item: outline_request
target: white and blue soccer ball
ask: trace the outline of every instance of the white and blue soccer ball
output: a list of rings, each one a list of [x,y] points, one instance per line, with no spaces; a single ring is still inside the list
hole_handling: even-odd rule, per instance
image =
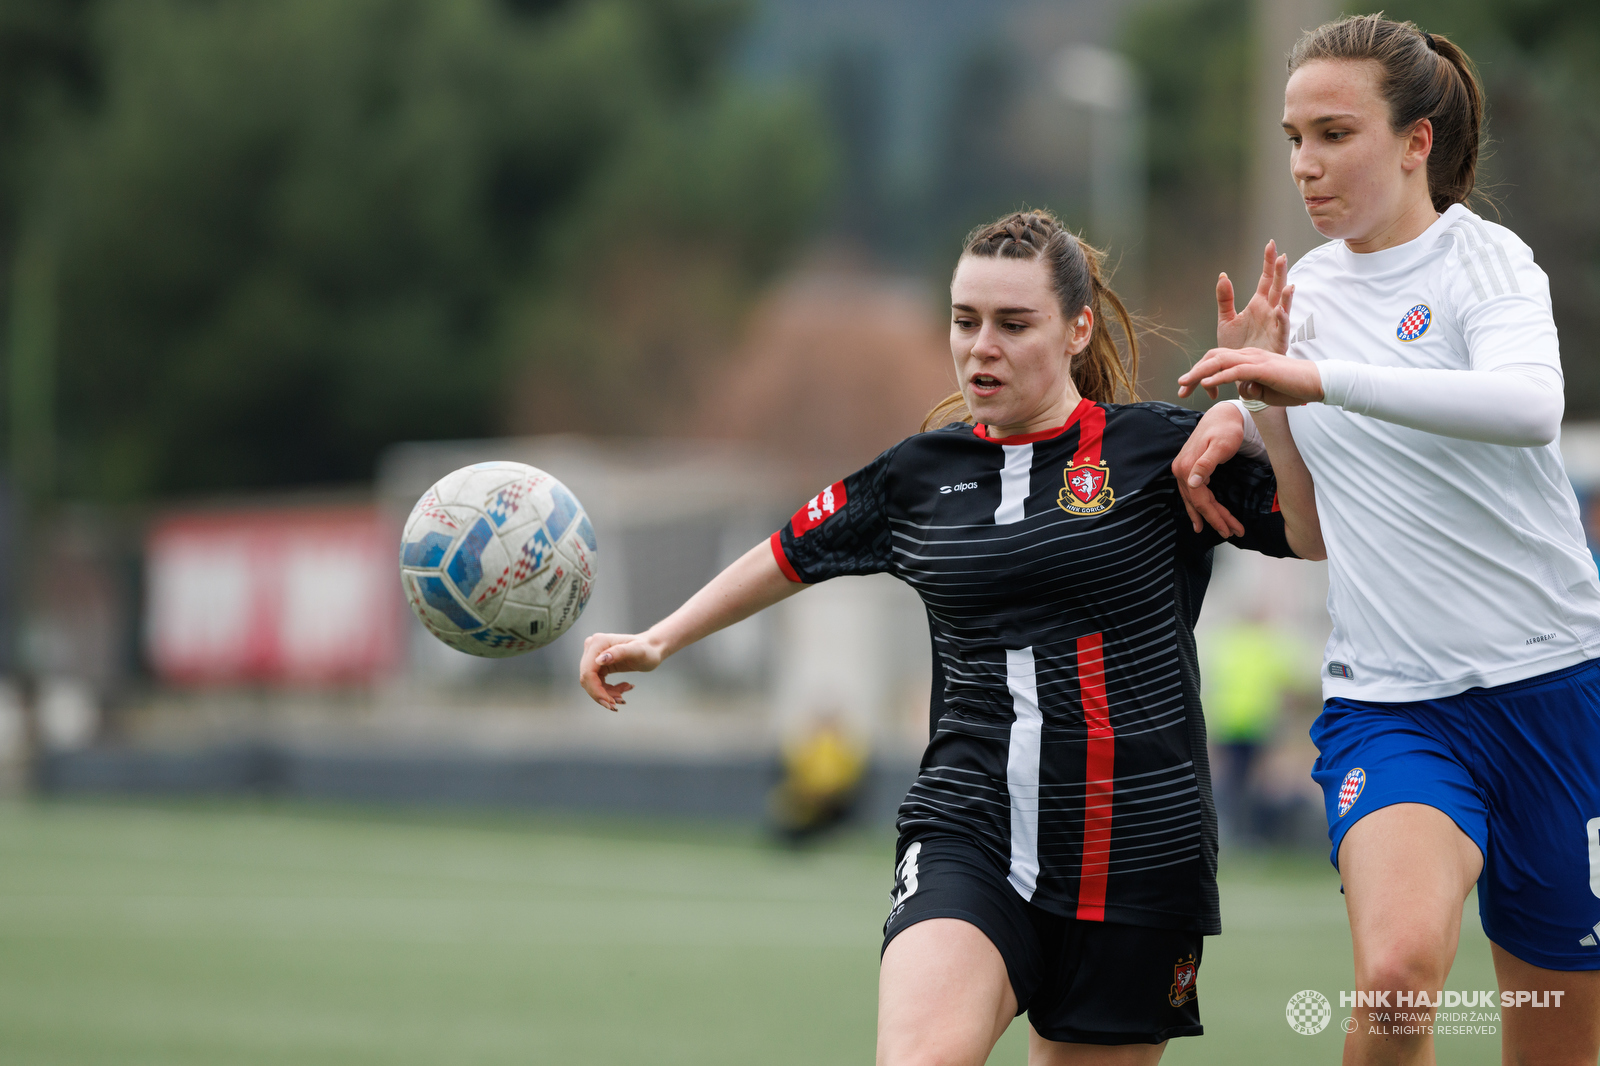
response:
[[[457,650],[484,657],[510,657],[544,646],[570,629],[590,599],[596,574],[597,544],[593,527],[580,502],[559,480],[537,468],[514,462],[485,462],[453,471],[422,495],[405,524],[400,553],[402,585],[411,609],[434,636]]]

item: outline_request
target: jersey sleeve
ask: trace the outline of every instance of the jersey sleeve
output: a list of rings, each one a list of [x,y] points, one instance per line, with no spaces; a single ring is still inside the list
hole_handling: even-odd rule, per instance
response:
[[[840,576],[890,572],[892,564],[891,537],[888,516],[888,491],[889,469],[898,444],[858,471],[822,490],[799,508],[791,519],[769,539],[778,566],[791,581],[812,584]]]
[[[1238,547],[1277,557],[1295,557],[1287,541],[1284,519],[1278,504],[1275,478],[1263,446],[1258,451],[1242,447],[1239,454],[1213,471],[1209,487],[1218,500],[1245,527],[1244,535],[1227,541]],[[1165,403],[1143,405],[1164,416],[1167,426],[1161,434],[1169,465],[1200,422],[1203,413]],[[1192,551],[1206,551],[1225,541],[1207,525],[1198,533],[1194,532],[1174,481],[1174,505],[1183,543]],[[1254,427],[1246,417],[1247,432]]]
[[[1443,436],[1518,447],[1540,447],[1556,439],[1564,412],[1564,385],[1547,276],[1535,262],[1530,248],[1509,231],[1464,212],[1444,235],[1454,245],[1448,255],[1441,313],[1451,318],[1469,353],[1466,366],[1456,369],[1389,367],[1333,360],[1320,363],[1325,402],[1361,414]]]
[[[1285,522],[1278,504],[1276,481],[1271,467],[1265,459],[1239,454],[1213,472],[1209,487],[1218,500],[1244,526],[1245,534],[1227,541],[1238,547],[1276,557],[1296,557],[1287,540]],[[1223,542],[1223,538],[1207,526],[1201,534],[1211,546]]]

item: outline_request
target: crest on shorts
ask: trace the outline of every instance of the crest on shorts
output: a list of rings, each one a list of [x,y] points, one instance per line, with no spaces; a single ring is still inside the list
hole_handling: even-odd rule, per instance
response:
[[[1401,342],[1411,342],[1423,336],[1427,331],[1431,323],[1431,310],[1426,304],[1418,304],[1409,309],[1403,317],[1397,329],[1396,336]]]
[[[1347,773],[1341,785],[1339,793],[1339,817],[1343,817],[1358,799],[1365,785],[1366,777],[1364,770],[1360,768],[1354,768]]]
[[[1097,463],[1075,463],[1065,468],[1064,475],[1065,487],[1058,493],[1058,505],[1069,514],[1086,516],[1100,514],[1110,509],[1116,500],[1109,482],[1109,468],[1107,463],[1101,461]]]
[[[1178,1007],[1194,999],[1196,995],[1197,964],[1194,955],[1190,954],[1175,965],[1174,974],[1174,981],[1169,991],[1169,1002],[1171,1006]]]

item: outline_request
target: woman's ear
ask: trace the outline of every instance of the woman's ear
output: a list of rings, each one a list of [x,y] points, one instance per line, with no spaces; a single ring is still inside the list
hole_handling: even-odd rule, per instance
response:
[[[1084,307],[1070,324],[1067,348],[1067,354],[1075,356],[1084,350],[1092,339],[1094,327],[1094,314],[1090,308]]]

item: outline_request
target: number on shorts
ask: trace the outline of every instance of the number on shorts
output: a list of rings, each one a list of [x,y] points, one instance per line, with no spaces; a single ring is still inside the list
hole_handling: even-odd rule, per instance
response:
[[[897,908],[918,889],[918,858],[921,848],[921,842],[915,842],[909,846],[896,872],[897,878],[903,885],[903,891],[894,897],[891,907],[891,911]],[[1590,826],[1600,825],[1600,818]]]

